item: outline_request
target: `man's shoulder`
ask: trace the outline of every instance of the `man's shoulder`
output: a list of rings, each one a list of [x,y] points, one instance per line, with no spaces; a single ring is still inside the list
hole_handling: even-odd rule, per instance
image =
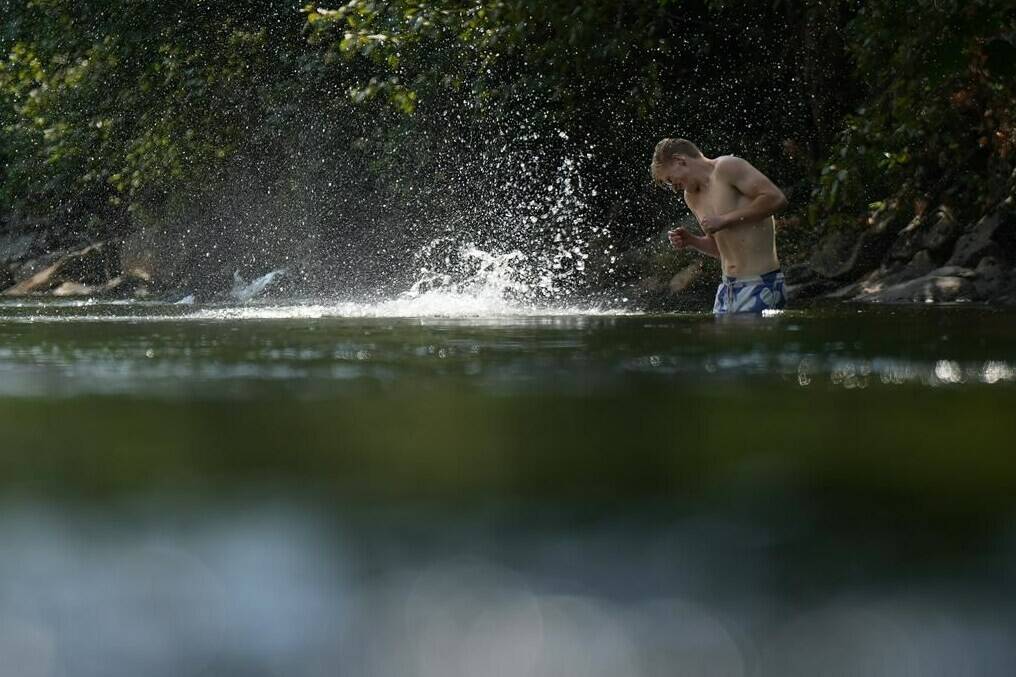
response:
[[[730,184],[734,184],[758,172],[746,159],[733,155],[725,155],[717,158],[714,171],[716,177]]]
[[[715,171],[724,173],[735,172],[743,169],[750,164],[744,159],[734,155],[724,155],[716,158]]]

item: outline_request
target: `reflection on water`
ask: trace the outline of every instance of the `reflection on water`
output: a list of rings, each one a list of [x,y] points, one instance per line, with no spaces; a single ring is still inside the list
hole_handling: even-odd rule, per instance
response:
[[[1008,635],[1016,618],[1016,471],[1010,453],[1016,429],[1016,315],[979,309],[814,310],[722,323],[707,315],[598,314],[591,310],[463,311],[424,312],[418,298],[376,305],[202,307],[128,303],[0,302],[0,675],[860,675],[1014,674],[1016,654]]]
[[[1016,663],[1009,632],[1016,617],[1010,582],[1000,589],[972,576],[963,582],[927,574],[902,586],[881,575],[869,579],[841,564],[808,562],[782,581],[780,552],[822,537],[802,523],[792,527],[681,518],[646,525],[627,511],[597,522],[572,518],[534,528],[502,513],[483,515],[496,532],[476,527],[478,520],[447,515],[357,514],[326,521],[320,512],[269,505],[201,509],[186,503],[141,515],[130,509],[100,512],[51,511],[8,507],[0,524],[6,554],[0,561],[0,647],[8,674],[147,675],[247,674],[478,675],[911,675],[1006,674]],[[827,541],[829,558],[878,558],[878,541],[857,552]],[[816,594],[816,581],[828,587]]]
[[[473,316],[468,310],[456,316],[388,317],[391,310],[412,311],[411,300],[385,303],[180,309],[165,305],[81,302],[9,302],[0,307],[0,394],[8,396],[64,396],[96,393],[177,396],[179,382],[207,384],[212,389],[225,385],[235,393],[237,383],[314,381],[338,389],[360,387],[365,380],[385,383],[423,379],[459,379],[461,386],[483,390],[584,388],[590,379],[619,389],[644,380],[776,378],[804,386],[867,387],[874,382],[883,385],[1007,384],[1016,379],[1016,363],[1011,350],[1016,334],[1008,315],[946,310],[941,318],[910,311],[827,314],[785,313],[778,317],[719,323],[708,315],[656,316],[595,313],[591,310],[525,309],[532,314]],[[443,297],[442,312],[451,313],[458,308]]]
[[[173,320],[256,320],[346,318],[366,319],[375,318],[406,318],[469,319],[484,323],[548,318],[552,320],[588,316],[606,317],[631,314],[623,309],[597,305],[567,305],[514,301],[506,297],[502,286],[497,286],[484,293],[459,293],[441,289],[370,302],[305,303],[292,305],[249,304],[239,305],[217,305],[194,308],[193,297],[186,297],[186,303],[167,304],[163,302],[79,300],[20,300],[3,302],[3,308],[25,310],[31,313],[9,316],[8,321],[39,322],[110,322],[142,319],[148,321]],[[134,312],[138,309],[149,311],[142,314]]]

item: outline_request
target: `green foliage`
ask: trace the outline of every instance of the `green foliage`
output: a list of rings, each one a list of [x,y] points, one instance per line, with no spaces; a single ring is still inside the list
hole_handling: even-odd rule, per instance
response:
[[[355,101],[386,94],[403,112],[413,112],[421,95],[440,96],[456,93],[472,96],[478,101],[512,97],[512,92],[522,92],[549,105],[562,104],[565,109],[590,102],[581,98],[600,85],[605,89],[615,88],[625,75],[634,75],[637,88],[627,100],[643,111],[657,92],[659,67],[647,56],[659,51],[658,30],[668,12],[663,5],[627,0],[621,2],[602,0],[580,4],[558,1],[535,3],[518,0],[461,0],[376,2],[372,0],[353,0],[334,10],[307,5],[304,9],[313,42],[327,43],[330,60],[364,58],[376,66],[376,73],[367,81],[349,89]],[[611,103],[625,103],[615,96]]]
[[[347,93],[355,102],[384,97],[404,112],[453,110],[457,125],[482,130],[519,128],[521,118],[535,123],[543,140],[560,137],[591,156],[586,178],[599,188],[597,206],[614,231],[643,241],[646,222],[657,217],[662,206],[649,187],[646,172],[653,146],[663,135],[695,138],[707,152],[741,154],[784,183],[798,182],[809,167],[781,151],[787,138],[809,149],[821,143],[804,86],[812,82],[803,69],[805,61],[790,45],[794,35],[805,32],[813,16],[838,13],[844,2],[834,2],[814,8],[808,3],[685,1],[595,0],[578,4],[561,0],[536,3],[519,0],[397,0],[389,2],[354,0],[333,8],[304,7],[312,42],[322,45],[336,72],[358,63],[365,75],[353,81]]]
[[[1004,0],[814,1],[773,0],[594,0],[578,4],[561,0],[358,0],[300,8],[268,0],[242,0],[231,4],[48,0],[8,1],[0,29],[0,210],[72,221],[98,220],[117,229],[211,185],[225,185],[239,158],[298,152],[318,144],[329,158],[353,151],[368,159],[370,177],[400,177],[408,157],[418,169],[445,176],[432,149],[448,136],[481,155],[493,142],[531,143],[536,153],[555,144],[582,150],[586,183],[599,189],[588,201],[624,245],[644,244],[646,226],[674,209],[648,187],[644,168],[659,137],[679,135],[694,139],[709,153],[743,154],[783,186],[794,186],[790,200],[816,223],[853,224],[867,217],[870,204],[935,198],[975,212],[1010,188],[1015,145],[1016,18]],[[387,186],[406,199],[414,186],[389,180]]]
[[[1016,116],[1016,80],[1012,78],[1016,13],[1005,0],[916,0],[906,3],[883,0],[864,4],[848,27],[848,47],[856,63],[856,77],[868,88],[864,105],[846,119],[815,189],[812,217],[836,224],[864,221],[867,209],[876,209],[890,197],[902,203],[928,200],[949,202],[957,212],[973,215],[986,208],[1013,187],[1007,180],[1015,166],[1014,123]]]
[[[305,50],[299,15],[268,2],[234,3],[228,6],[108,2],[77,3],[66,0],[37,0],[24,3],[7,19],[1,45],[7,57],[0,61],[0,106],[5,142],[6,169],[0,204],[40,214],[99,212],[115,219],[136,207],[154,205],[189,183],[205,180],[229,157],[233,155],[272,106],[282,106],[293,94],[284,77]]]

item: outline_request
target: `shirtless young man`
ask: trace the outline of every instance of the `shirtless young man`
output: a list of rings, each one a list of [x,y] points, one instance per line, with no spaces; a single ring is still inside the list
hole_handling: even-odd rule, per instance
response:
[[[698,220],[705,235],[697,237],[682,227],[669,231],[669,239],[676,249],[691,248],[720,260],[724,278],[718,288],[713,310],[715,314],[747,312],[760,314],[763,310],[783,308],[785,304],[784,281],[776,251],[774,213],[787,205],[786,197],[770,180],[745,160],[730,155],[707,159],[691,141],[667,138],[659,142],[655,148],[650,172],[657,183],[683,192],[686,203]]]

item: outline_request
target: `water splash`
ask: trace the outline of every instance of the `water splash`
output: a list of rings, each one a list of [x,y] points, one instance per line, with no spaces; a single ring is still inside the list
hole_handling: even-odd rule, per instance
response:
[[[340,317],[366,318],[377,317],[433,317],[494,318],[556,315],[617,315],[631,312],[599,304],[580,302],[574,290],[573,282],[583,270],[587,255],[578,245],[560,246],[548,252],[526,253],[516,248],[498,254],[487,251],[472,243],[460,244],[455,237],[442,237],[434,240],[417,252],[415,258],[426,265],[419,266],[419,275],[406,291],[396,294],[381,292],[374,299],[339,301],[328,303],[261,304],[248,302],[270,285],[276,270],[234,290],[230,297],[243,302],[244,306],[202,308],[194,314],[201,319],[262,319]]]
[[[286,269],[276,269],[254,279],[249,283],[244,281],[237,270],[233,275],[234,284],[229,294],[232,299],[242,302],[247,302],[262,294],[274,281],[278,277],[284,273]]]
[[[204,308],[186,316],[173,319],[228,320],[348,318],[478,318],[503,319],[557,316],[607,316],[628,315],[629,311],[592,304],[580,305],[529,304],[509,300],[495,293],[489,294],[466,293],[439,289],[434,289],[415,296],[405,295],[398,298],[376,302],[341,302],[326,304],[317,303],[278,305],[249,305],[241,307]]]
[[[593,219],[586,199],[597,192],[582,181],[582,164],[587,155],[565,152],[549,181],[541,183],[525,179],[539,176],[534,164],[546,160],[536,153],[506,148],[491,159],[489,171],[474,181],[475,191],[470,201],[453,199],[454,210],[430,212],[406,230],[430,232],[409,257],[402,257],[402,275],[398,261],[380,285],[363,293],[337,291],[328,303],[312,295],[306,303],[264,305],[249,302],[263,293],[281,271],[272,271],[247,284],[237,276],[231,298],[245,304],[241,307],[199,309],[198,316],[210,319],[258,319],[296,317],[505,317],[560,315],[621,314],[614,307],[590,302],[586,294],[592,261],[609,256],[609,229]],[[503,181],[514,172],[524,175],[520,181]],[[350,259],[351,267],[368,264]],[[426,224],[428,217],[441,219]]]
[[[438,235],[421,246],[412,257],[415,274],[407,290],[393,296],[390,289],[379,292],[379,304],[338,304],[345,310],[359,316],[486,316],[605,313],[617,311],[584,302],[582,290],[586,287],[589,263],[594,252],[609,249],[609,229],[592,221],[586,197],[597,193],[582,183],[582,154],[564,155],[549,183],[525,189],[500,182],[486,183],[471,210],[466,209]],[[506,164],[527,167],[527,160],[505,148],[493,162],[495,176],[511,170]]]
[[[513,317],[559,315],[620,315],[631,311],[579,301],[573,283],[584,272],[584,262],[588,256],[579,244],[559,244],[547,251],[527,253],[515,248],[497,254],[485,250],[472,243],[462,244],[455,237],[441,237],[430,242],[414,256],[421,264],[418,277],[407,290],[392,297],[361,301],[344,301],[328,304],[253,305],[199,310],[198,317],[213,319],[267,319],[291,317]]]

